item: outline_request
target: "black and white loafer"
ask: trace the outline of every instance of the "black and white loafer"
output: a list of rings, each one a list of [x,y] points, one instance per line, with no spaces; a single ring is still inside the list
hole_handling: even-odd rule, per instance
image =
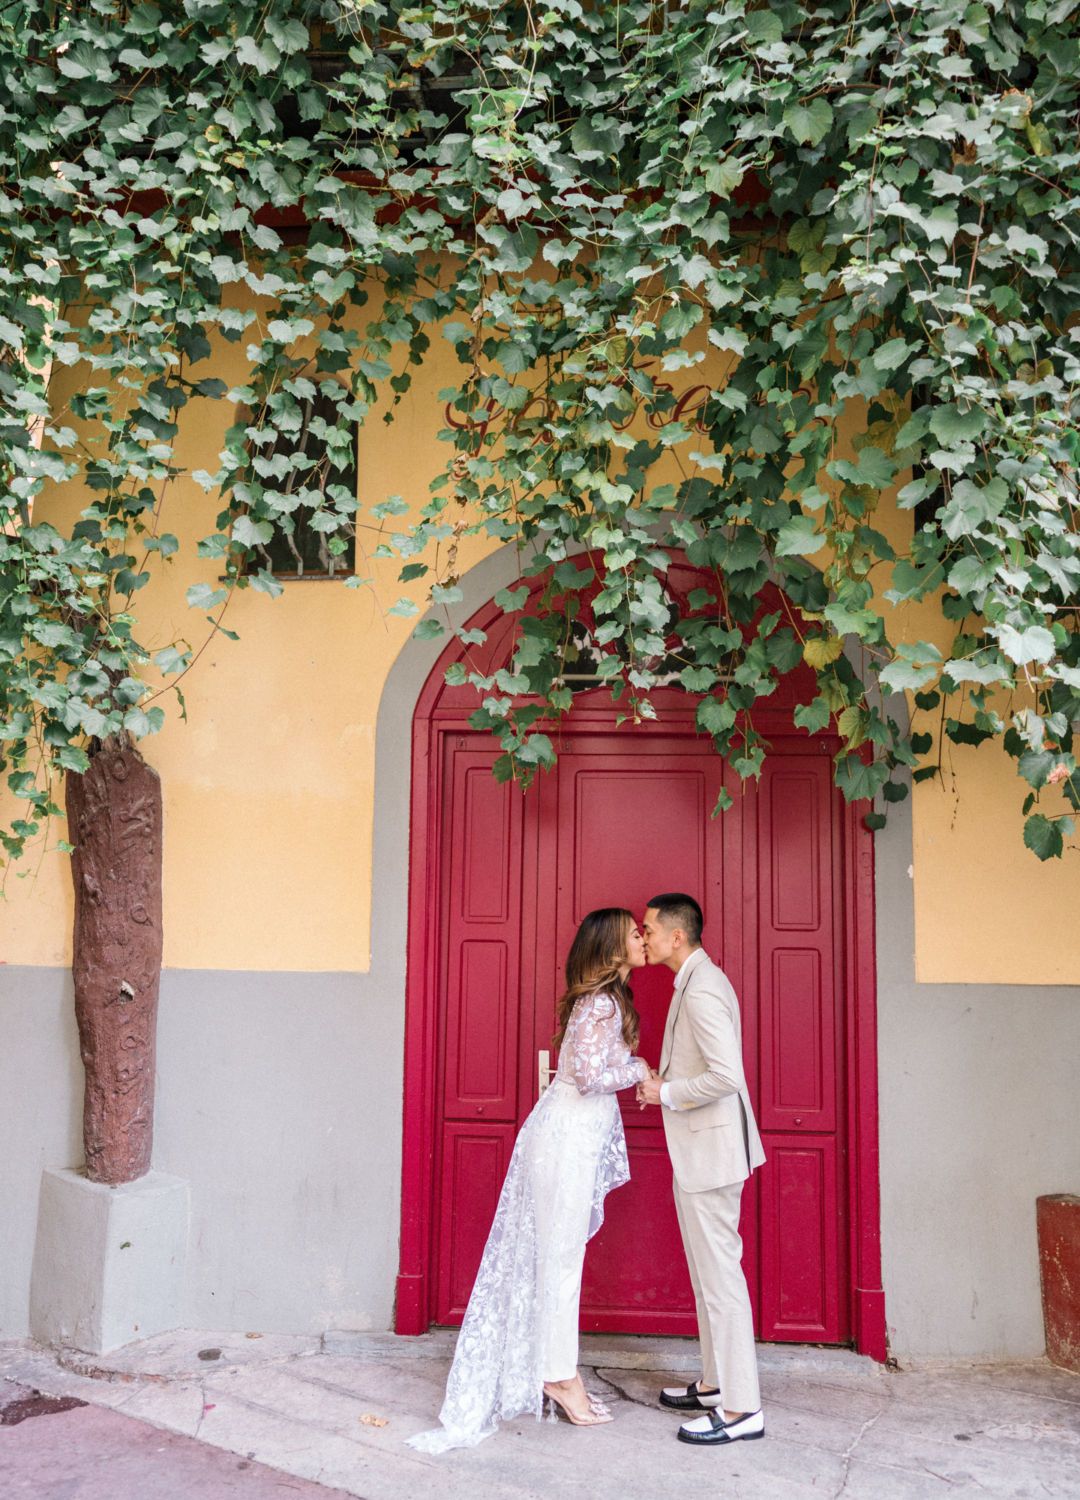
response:
[[[661,1406],[675,1410],[686,1410],[709,1411],[722,1405],[721,1393],[717,1391],[700,1394],[699,1383],[696,1382],[685,1388],[666,1388],[662,1390],[659,1399]]]
[[[677,1434],[679,1440],[687,1443],[707,1445],[712,1444],[726,1444],[740,1440],[762,1439],[765,1435],[763,1414],[761,1410],[743,1415],[728,1424],[724,1422],[722,1412],[714,1410],[704,1416],[682,1425]]]

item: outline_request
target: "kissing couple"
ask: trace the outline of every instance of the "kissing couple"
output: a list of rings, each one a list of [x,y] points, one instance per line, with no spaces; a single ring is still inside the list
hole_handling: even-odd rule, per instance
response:
[[[530,1411],[540,1418],[545,1399],[579,1427],[612,1422],[609,1408],[586,1391],[577,1368],[581,1280],[586,1244],[603,1223],[605,1196],[631,1177],[616,1092],[636,1085],[638,1105],[660,1104],[673,1171],[675,1204],[695,1298],[703,1367],[699,1382],[660,1392],[660,1405],[682,1413],[703,1412],[678,1427],[679,1441],[712,1446],[764,1436],[750,1298],[741,1265],[740,1204],[743,1182],[765,1159],[745,1083],[738,1000],[727,978],[701,948],[702,911],[692,896],[670,892],[650,900],[640,931],[630,911],[611,908],[588,913],[577,931],[565,968],[566,990],[558,1005],[558,1072],[520,1130],[456,1346],[438,1428],[407,1439],[411,1447],[430,1454],[475,1444],[496,1431],[498,1423]],[[638,1055],[639,1020],[627,982],[630,971],[647,963],[667,965],[676,975],[657,1073]]]

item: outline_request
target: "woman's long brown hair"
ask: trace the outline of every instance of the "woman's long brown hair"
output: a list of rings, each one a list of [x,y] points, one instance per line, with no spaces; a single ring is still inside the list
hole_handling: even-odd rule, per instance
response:
[[[618,973],[627,960],[629,931],[634,921],[631,911],[619,908],[607,908],[588,913],[582,921],[575,936],[565,967],[566,990],[557,1004],[557,1031],[552,1043],[556,1049],[561,1046],[570,1017],[577,1000],[587,995],[608,994],[617,1002],[622,1018],[622,1035],[627,1046],[633,1053],[639,1042],[639,1016],[633,1004],[632,992]]]

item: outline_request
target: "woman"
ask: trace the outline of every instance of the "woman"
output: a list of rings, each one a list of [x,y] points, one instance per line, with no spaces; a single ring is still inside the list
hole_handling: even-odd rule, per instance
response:
[[[602,1224],[606,1192],[630,1179],[616,1092],[650,1076],[645,1060],[631,1055],[639,1036],[638,1017],[625,981],[630,970],[646,963],[643,939],[629,911],[612,908],[588,913],[576,934],[565,968],[567,989],[559,1003],[555,1046],[560,1048],[558,1071],[525,1123],[517,1139],[492,1226],[461,1329],[440,1418],[442,1427],[407,1439],[410,1446],[431,1453],[475,1444],[496,1431],[497,1423],[529,1411],[540,1417],[545,1395],[577,1425],[595,1425],[613,1420],[606,1407],[587,1395],[577,1370],[579,1301],[585,1245]]]

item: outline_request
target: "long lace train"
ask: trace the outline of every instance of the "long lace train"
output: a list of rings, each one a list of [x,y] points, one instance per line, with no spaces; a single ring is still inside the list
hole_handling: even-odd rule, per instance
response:
[[[579,1004],[564,1039],[558,1075],[532,1111],[518,1136],[459,1337],[440,1416],[441,1427],[407,1439],[411,1447],[430,1454],[475,1444],[495,1432],[498,1422],[527,1413],[542,1414],[545,1336],[552,1325],[564,1267],[580,1261],[583,1239],[591,1238],[603,1223],[605,1195],[630,1177],[615,1089],[626,1087],[648,1074],[645,1064],[630,1057],[621,1041],[614,1004],[602,996]]]

